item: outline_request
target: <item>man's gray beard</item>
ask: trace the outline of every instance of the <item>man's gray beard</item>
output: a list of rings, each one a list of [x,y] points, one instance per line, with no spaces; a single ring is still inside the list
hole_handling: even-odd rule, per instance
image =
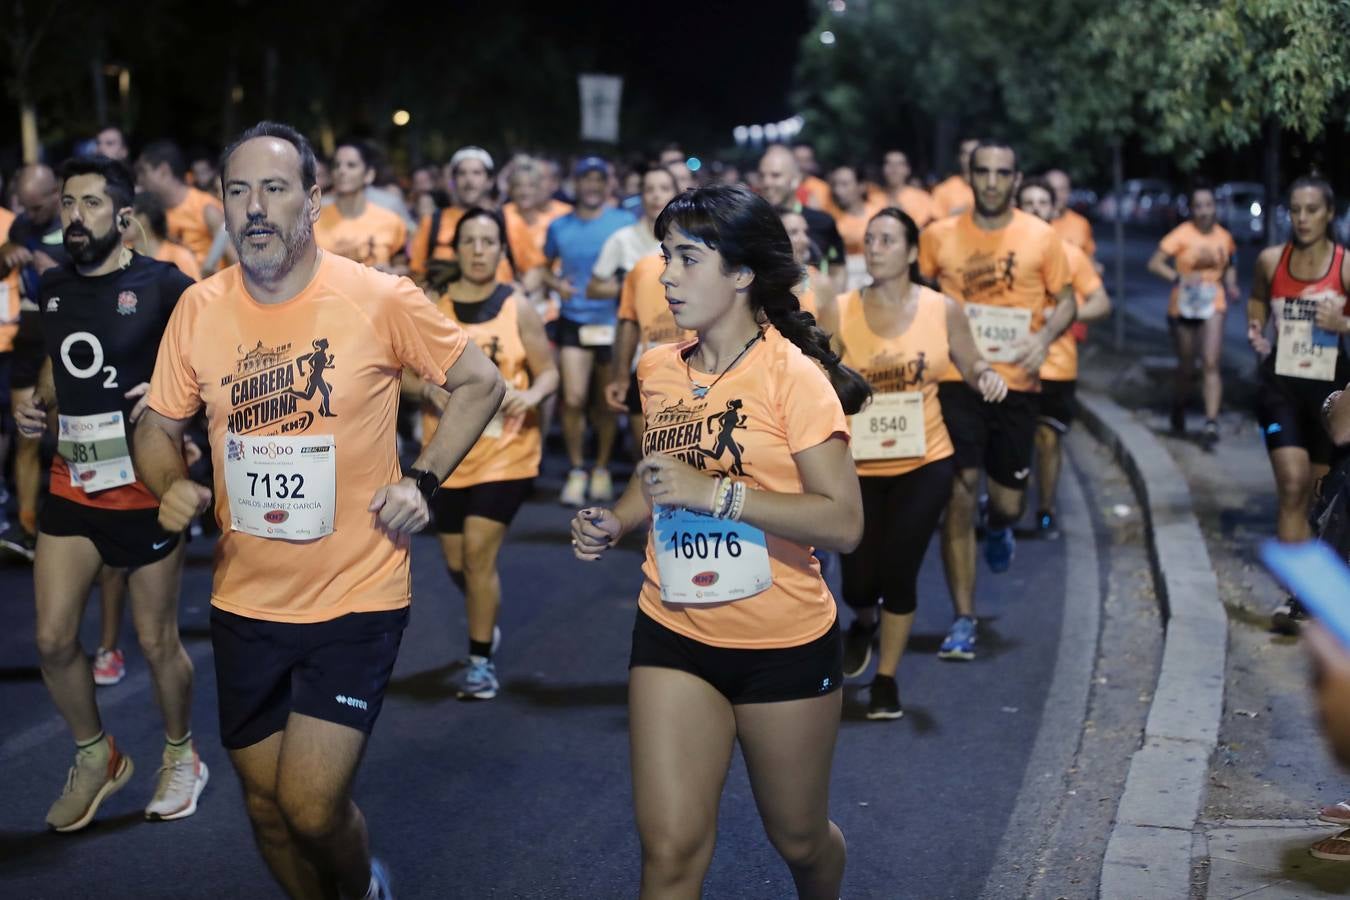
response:
[[[311,203],[307,200],[293,229],[279,234],[285,251],[279,259],[259,260],[255,255],[251,260],[245,251],[244,240],[236,239],[234,241],[241,265],[252,279],[261,282],[274,282],[280,280],[292,270],[296,262],[313,241],[313,224],[310,217]]]

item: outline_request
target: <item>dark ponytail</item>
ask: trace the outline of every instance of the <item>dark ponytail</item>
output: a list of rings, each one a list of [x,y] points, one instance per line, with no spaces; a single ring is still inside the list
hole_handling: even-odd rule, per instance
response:
[[[871,388],[861,375],[845,366],[830,348],[829,336],[817,326],[814,316],[802,310],[794,290],[805,275],[797,261],[778,213],[768,202],[741,186],[717,185],[685,191],[668,204],[656,221],[654,231],[660,242],[674,226],[721,254],[725,272],[745,268],[755,274],[749,289],[749,305],[758,318],[761,313],[785,338],[823,366],[846,414],[858,413],[871,395]]]

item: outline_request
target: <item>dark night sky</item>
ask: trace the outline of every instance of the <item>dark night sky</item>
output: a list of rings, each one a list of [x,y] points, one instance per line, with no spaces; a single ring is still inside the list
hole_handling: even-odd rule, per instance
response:
[[[388,118],[393,108],[408,105],[423,136],[440,130],[448,142],[475,140],[500,150],[513,141],[564,150],[577,142],[577,74],[585,70],[621,74],[625,79],[622,127],[624,150],[644,149],[674,139],[705,152],[730,145],[733,126],[780,120],[794,114],[788,100],[799,41],[814,19],[807,0],[697,0],[675,5],[596,0],[571,8],[554,9],[524,0],[459,0],[433,5],[392,5],[372,0],[205,0],[145,0],[130,20],[91,0],[68,0],[63,21],[82,18],[91,34],[81,42],[58,39],[39,56],[37,76],[51,89],[39,106],[40,133],[56,156],[96,125],[88,68],[92,48],[102,43],[105,62],[126,62],[133,71],[133,136],[141,141],[168,135],[187,145],[218,145],[224,132],[227,59],[236,58],[244,98],[230,127],[238,128],[262,116],[263,43],[280,48],[277,116],[302,118],[318,88],[328,89],[327,110],[335,128],[395,141]],[[0,101],[0,160],[7,164],[18,154],[18,107],[7,94]],[[524,122],[525,136],[511,137]]]

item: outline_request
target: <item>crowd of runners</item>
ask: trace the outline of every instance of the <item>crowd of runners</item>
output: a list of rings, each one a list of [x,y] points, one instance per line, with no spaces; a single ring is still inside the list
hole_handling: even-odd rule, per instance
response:
[[[1063,171],[1024,172],[1015,146],[1003,140],[963,140],[953,175],[928,190],[902,151],[822,170],[809,144],[768,146],[751,167],[691,166],[676,145],[635,169],[589,154],[569,162],[463,146],[444,163],[393,176],[372,144],[340,139],[325,160],[290,126],[260,122],[214,158],[190,159],[168,140],[137,147],[113,126],[60,166],[27,165],[11,178],[0,215],[0,375],[11,413],[0,441],[14,513],[0,546],[32,564],[41,676],[76,746],[66,780],[54,766],[48,826],[63,833],[83,829],[134,770],[100,716],[96,687],[124,678],[123,609],[130,613],[164,722],[165,746],[145,817],[190,817],[225,756],[239,777],[259,852],[291,897],[390,897],[350,789],[409,620],[411,534],[432,528],[468,623],[456,694],[465,701],[496,697],[502,594],[497,558],[535,484],[556,419],[567,469],[557,501],[576,510],[569,535],[580,567],[595,564],[629,531],[648,535],[629,666],[632,776],[645,897],[696,897],[712,856],[719,796],[733,742],[742,747],[766,831],[804,898],[837,898],[845,862],[845,840],[826,812],[844,681],[864,677],[868,719],[900,719],[903,659],[919,601],[919,570],[936,536],[953,615],[937,656],[960,663],[980,654],[976,574],[1008,572],[1022,538],[1061,540],[1056,501],[1064,437],[1075,421],[1079,347],[1086,325],[1111,313],[1089,221],[1067,207],[1071,184]],[[1326,181],[1305,176],[1289,188],[1292,241],[1260,253],[1246,315],[1261,374],[1259,413],[1279,496],[1279,540],[1308,540],[1314,486],[1335,460],[1326,420],[1350,370],[1343,354],[1350,265],[1330,234],[1336,202]],[[1213,190],[1195,185],[1186,222],[1162,239],[1147,269],[1172,284],[1168,322],[1179,356],[1171,422],[1181,432],[1198,358],[1208,447],[1219,441],[1221,323],[1238,296],[1233,238],[1216,222]],[[185,532],[215,539],[211,633],[223,754],[192,740],[193,668],[177,633]],[[100,598],[101,644],[88,654],[77,634],[93,589]],[[838,555],[844,618],[821,572]],[[1297,631],[1303,610],[1283,600],[1273,626]],[[631,477],[617,484],[615,460],[632,460]]]

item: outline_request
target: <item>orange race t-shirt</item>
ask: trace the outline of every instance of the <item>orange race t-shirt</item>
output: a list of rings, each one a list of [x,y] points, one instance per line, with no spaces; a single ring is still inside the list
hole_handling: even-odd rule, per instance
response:
[[[954,449],[942,415],[937,385],[949,368],[955,370],[950,359],[947,325],[947,301],[943,294],[918,285],[913,288],[919,295],[914,319],[901,334],[889,337],[878,335],[867,321],[865,305],[859,290],[838,296],[839,342],[843,345],[842,362],[864,375],[876,394],[922,391],[925,438],[925,455],[918,457],[854,461],[860,476],[880,477],[902,475],[935,461],[953,456]]]
[[[1031,311],[1030,332],[1035,333],[1044,326],[1046,313],[1070,279],[1062,241],[1044,221],[1014,208],[1010,222],[1001,229],[990,231],[977,227],[970,212],[936,221],[920,234],[919,269],[926,278],[936,279],[943,292],[963,303],[1019,308]],[[1037,378],[1013,363],[991,363],[1012,390],[1037,391]],[[953,368],[943,380],[961,380]]]
[[[933,190],[931,198],[935,218],[944,218],[970,211],[974,204],[974,193],[972,187],[959,175],[953,175],[936,186]]]
[[[1040,371],[1040,376],[1043,380],[1056,381],[1072,381],[1078,378],[1078,339],[1070,330],[1066,331],[1052,343]],[[1081,308],[1090,294],[1102,287],[1103,283],[1089,257],[1075,245],[1065,240],[1064,249],[1070,277],[1077,304]]]
[[[223,204],[213,196],[195,187],[188,187],[184,200],[176,206],[166,209],[167,232],[169,240],[187,247],[197,258],[199,265],[204,265],[214,240],[215,235],[206,223],[205,210],[210,206],[223,213]]]
[[[526,349],[520,335],[518,309],[529,300],[508,285],[498,285],[498,293],[481,303],[457,303],[444,294],[436,304],[445,315],[458,324],[499,369],[507,386],[516,391],[528,390],[531,381]],[[446,488],[464,488],[483,483],[531,478],[538,475],[542,451],[539,411],[533,408],[523,416],[504,418],[490,426],[444,482]],[[422,434],[425,448],[440,423],[440,416],[424,410]],[[469,320],[487,304],[500,305],[497,315],[482,321]],[[488,436],[499,429],[500,436]]]
[[[159,260],[173,264],[184,274],[196,281],[200,281],[202,277],[201,268],[195,255],[185,247],[168,240],[161,241],[153,257]]]
[[[886,198],[886,204],[898,207],[910,217],[921,230],[937,217],[934,200],[926,191],[906,184],[900,190],[897,195]]]
[[[573,208],[571,205],[556,199],[551,199],[546,207],[535,213],[533,221],[529,221],[521,212],[515,202],[509,202],[503,205],[502,211],[508,225],[508,229],[513,231],[518,228],[517,222],[528,231],[537,249],[542,254],[546,241],[548,227],[555,220],[571,212]]]
[[[848,439],[849,423],[823,369],[770,325],[739,365],[727,372],[702,399],[694,399],[682,354],[691,343],[667,344],[646,352],[637,370],[645,425],[643,454],[661,453],[676,457],[711,475],[727,475],[751,489],[802,494],[803,487],[793,456],[837,436]],[[766,534],[771,583],[765,591],[742,599],[711,606],[665,604],[662,598],[653,535],[648,538],[639,606],[647,615],[680,634],[712,646],[755,649],[794,647],[825,635],[836,618],[835,604],[811,547]]]
[[[1176,227],[1161,240],[1159,247],[1165,255],[1173,260],[1173,266],[1184,281],[1193,279],[1215,285],[1214,311],[1223,313],[1227,308],[1226,292],[1222,288],[1222,278],[1236,253],[1236,244],[1230,233],[1217,223],[1207,232],[1202,232],[1189,220]],[[1174,285],[1170,298],[1168,315],[1175,317],[1180,314],[1179,305],[1180,285]]]
[[[831,191],[826,181],[814,175],[804,175],[796,193],[798,201],[804,205],[822,209],[831,203]]]
[[[321,253],[317,273],[300,294],[281,304],[262,304],[250,296],[237,265],[189,288],[179,301],[161,343],[149,394],[149,406],[166,417],[183,420],[205,407],[213,459],[216,515],[223,532],[216,546],[212,601],[218,608],[247,617],[284,622],[322,622],[350,613],[401,608],[410,602],[409,542],[393,540],[380,531],[368,506],[377,491],[401,478],[394,434],[402,371],[405,366],[432,383],[441,384],[469,341],[464,331],[444,316],[410,280],[390,275],[330,253]],[[311,540],[279,540],[233,530],[226,476],[226,453],[242,452],[235,437],[331,436],[335,450],[333,533]]]
[[[0,280],[0,353],[12,351],[14,338],[18,330],[20,295],[20,281],[17,269],[12,269],[6,277]],[[0,205],[0,244],[7,241],[10,228],[16,217],[14,213]],[[2,402],[8,402],[7,398]]]
[[[314,227],[315,242],[324,249],[369,266],[387,266],[395,256],[404,251],[407,243],[407,226],[399,215],[374,203],[367,202],[361,215],[349,218],[345,218],[334,203],[324,207]]]
[[[433,244],[430,232],[434,216],[423,216],[410,246],[410,270],[417,275],[425,274],[429,259],[450,260],[456,256],[452,244],[456,227],[465,210],[458,207],[449,207],[441,211],[439,228]],[[507,233],[506,237],[515,263],[515,272],[523,273],[546,263],[541,245],[536,245],[528,227],[521,218],[505,219]],[[496,273],[497,280],[503,282],[515,281],[515,274],[504,253]]]
[[[878,202],[869,197],[861,213],[852,213],[842,210],[831,201],[824,209],[835,219],[836,227],[844,243],[846,255],[858,256],[864,253],[864,242],[866,227],[872,216],[886,204]]]
[[[1081,250],[1090,258],[1095,256],[1096,247],[1091,224],[1086,218],[1073,210],[1066,208],[1061,216],[1052,220],[1050,224],[1062,239]]]
[[[664,286],[659,282],[665,267],[664,258],[658,253],[641,258],[624,278],[617,315],[618,319],[636,322],[639,329],[639,352],[664,344],[687,340],[693,337],[693,332],[682,329],[676,324],[666,299]]]

